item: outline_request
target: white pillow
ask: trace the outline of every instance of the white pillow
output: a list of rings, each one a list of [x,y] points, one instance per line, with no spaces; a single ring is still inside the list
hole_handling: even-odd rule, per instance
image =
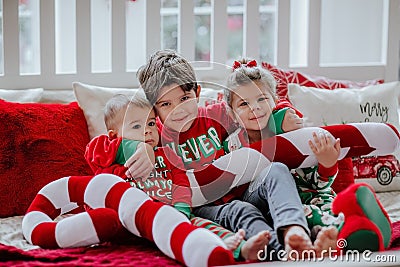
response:
[[[105,124],[104,119],[103,110],[107,101],[116,94],[125,94],[131,97],[140,91],[137,89],[117,88],[99,87],[101,86],[90,85],[78,82],[73,82],[73,90],[78,103],[81,108],[82,109],[87,122],[89,134],[91,139],[98,135],[107,133]]]
[[[305,126],[319,126],[345,123],[370,121],[371,122],[383,122],[392,124],[399,130],[398,98],[400,90],[400,82],[392,82],[378,85],[369,86],[359,89],[340,89],[330,90],[306,87],[295,84],[289,84],[288,89],[288,96],[293,105],[302,112]],[[378,179],[372,179],[368,178],[356,179],[356,182],[366,182],[373,186],[376,191],[400,190],[400,177],[393,177],[393,181],[388,184],[380,184]],[[378,170],[382,164],[387,165],[385,157],[379,157],[375,159],[366,159],[374,170],[373,165]],[[357,168],[361,172],[362,167],[366,175],[376,175],[372,172],[366,173],[365,166]],[[356,164],[364,162],[360,159],[354,159]],[[399,158],[399,150],[394,155]]]
[[[40,100],[40,103],[66,103],[64,104],[70,103],[76,101],[76,97],[71,89],[65,89],[47,90],[47,89],[43,91],[43,94]]]
[[[317,126],[357,122],[386,122],[394,125],[399,129],[398,100],[397,100],[400,90],[400,82],[393,82],[369,86],[359,89],[342,89],[328,90],[302,86],[295,84],[289,84],[288,89],[288,96],[293,105],[304,114],[304,126]]]
[[[38,102],[41,98],[43,93],[43,89],[41,88],[34,88],[32,89],[4,89],[0,89],[0,99],[3,99],[10,102],[17,102],[21,103]]]

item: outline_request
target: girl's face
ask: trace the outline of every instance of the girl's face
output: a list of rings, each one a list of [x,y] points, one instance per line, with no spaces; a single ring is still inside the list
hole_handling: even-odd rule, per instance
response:
[[[238,87],[233,92],[231,106],[235,116],[238,121],[241,125],[243,127],[249,131],[258,131],[262,130],[267,126],[272,110],[275,106],[274,98],[271,96],[270,89],[266,85],[259,81],[255,81]]]

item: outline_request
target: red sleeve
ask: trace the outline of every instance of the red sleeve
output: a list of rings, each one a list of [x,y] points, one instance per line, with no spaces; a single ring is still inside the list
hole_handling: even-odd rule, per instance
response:
[[[303,114],[297,109],[287,100],[280,100],[276,105],[274,109],[272,110],[274,111],[279,110],[285,108],[289,108],[293,109],[300,118],[304,117],[303,116]]]
[[[338,170],[338,163],[336,163],[336,164],[329,168],[327,168],[320,164],[318,164],[318,173],[322,178],[326,178],[331,177],[337,174]]]
[[[118,149],[122,140],[121,138],[111,140],[105,135],[101,135],[92,139],[89,143],[86,148],[85,154],[85,158],[90,167],[95,174],[104,173],[111,173],[123,178],[127,177],[125,175],[126,168],[123,166],[115,163],[115,158],[117,154]]]
[[[220,123],[228,132],[233,129],[229,129],[234,125],[235,125],[233,118],[229,115],[227,104],[224,102],[219,102],[214,104],[206,106],[206,111],[209,117]]]
[[[163,128],[163,124],[160,120],[158,116],[156,118],[156,124],[159,136],[161,137],[161,135]],[[162,147],[162,138],[159,138],[159,142],[157,146],[160,147]]]
[[[172,206],[176,203],[185,203],[191,206],[192,190],[191,192],[190,183],[188,177],[186,174],[186,170],[182,161],[180,157],[176,155],[174,151],[168,147],[163,147],[163,150],[168,161],[169,168],[171,172],[171,178],[173,183],[172,188]]]

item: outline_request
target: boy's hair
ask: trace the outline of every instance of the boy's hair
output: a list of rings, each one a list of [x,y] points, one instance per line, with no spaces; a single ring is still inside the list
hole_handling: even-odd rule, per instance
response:
[[[137,77],[144,91],[147,98],[153,106],[159,97],[161,88],[175,83],[181,87],[184,91],[196,90],[197,86],[195,73],[193,68],[186,59],[174,51],[166,49],[168,50],[162,50],[155,52],[144,66],[140,67],[137,73]]]
[[[228,76],[227,83],[227,87],[224,91],[224,95],[226,103],[231,107],[232,95],[236,87],[248,84],[257,81],[264,83],[267,87],[271,89],[269,92],[275,100],[277,99],[276,94],[276,82],[272,74],[267,70],[257,65],[256,60],[247,59],[243,59],[234,62],[232,73]]]
[[[121,111],[125,113],[128,106],[131,107],[147,108],[152,109],[152,105],[141,95],[137,94],[130,99],[126,95],[120,94],[116,94],[109,100],[107,102],[104,108],[104,121],[106,125],[107,130],[111,130],[115,127],[118,122],[117,119],[124,119],[119,117]]]

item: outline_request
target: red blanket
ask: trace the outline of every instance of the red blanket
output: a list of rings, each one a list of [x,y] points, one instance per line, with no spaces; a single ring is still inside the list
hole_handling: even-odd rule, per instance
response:
[[[8,266],[25,265],[34,266],[51,264],[51,266],[182,266],[177,262],[169,258],[159,251],[154,244],[144,239],[132,237],[120,244],[112,243],[105,243],[97,246],[81,248],[55,249],[36,249],[28,251],[24,251],[12,246],[7,246],[0,243],[0,266]]]
[[[151,242],[135,237],[131,237],[122,244],[108,243],[97,246],[86,248],[60,249],[48,250],[50,249],[37,249],[28,251],[24,251],[11,246],[0,244],[0,266],[4,266],[27,265],[33,266],[51,264],[51,266],[63,266],[67,265],[90,266],[175,266],[182,266],[179,263],[163,255]],[[400,221],[393,223],[393,232],[390,250],[400,250]]]

